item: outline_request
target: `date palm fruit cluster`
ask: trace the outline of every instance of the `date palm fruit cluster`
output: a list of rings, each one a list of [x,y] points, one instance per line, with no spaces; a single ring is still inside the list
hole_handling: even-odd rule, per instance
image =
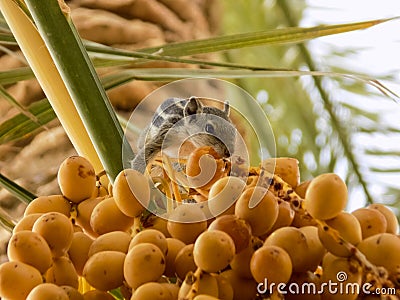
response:
[[[67,158],[59,168],[58,179],[62,195],[39,196],[27,206],[24,216],[16,225],[8,246],[8,261],[0,265],[0,296],[4,299],[109,299],[154,300],[193,299],[198,300],[229,299],[380,299],[372,293],[379,290],[396,291],[395,295],[384,295],[390,299],[398,299],[400,284],[400,241],[396,216],[389,208],[381,204],[373,204],[350,213],[344,211],[347,200],[346,184],[335,173],[323,174],[309,181],[300,183],[297,159],[283,158],[266,160],[258,167],[251,167],[245,180],[229,175],[229,166],[207,148],[202,147],[192,152],[186,164],[186,174],[196,175],[201,155],[207,154],[219,167],[208,184],[184,190],[178,185],[179,196],[170,192],[168,197],[181,197],[179,205],[172,206],[172,213],[182,219],[164,219],[145,210],[152,202],[147,177],[133,170],[124,170],[117,177],[113,185],[102,186],[91,165],[85,158],[77,156]],[[329,282],[368,285],[370,294],[365,290],[331,293],[321,288]],[[277,289],[277,285],[300,286],[304,283],[316,285],[317,291]],[[157,187],[163,192],[174,184],[164,173],[164,183]],[[197,218],[221,208],[223,212],[215,218]],[[267,171],[272,164],[276,166],[274,175]],[[190,205],[193,199],[205,205],[199,206]]]

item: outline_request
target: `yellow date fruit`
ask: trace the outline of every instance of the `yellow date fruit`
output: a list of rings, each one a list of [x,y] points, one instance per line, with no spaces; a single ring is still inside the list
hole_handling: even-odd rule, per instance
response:
[[[222,231],[218,230],[213,230],[209,231],[205,231],[196,239],[193,250],[194,260],[197,266],[201,269],[209,273],[214,273],[222,270],[227,267],[232,260],[235,254],[235,245],[231,237],[226,233]]]
[[[171,294],[169,291],[165,286],[166,285],[156,282],[147,282],[135,289],[130,300],[142,300],[146,299],[159,300],[169,300],[173,298],[171,298]]]
[[[336,216],[345,208],[347,201],[347,189],[346,185],[340,177],[333,173],[326,173],[318,176],[313,179],[308,187],[304,201],[305,208],[310,215],[317,219],[324,220],[330,219]]]
[[[387,222],[387,226],[386,231],[388,233],[397,234],[399,230],[399,226],[397,218],[394,212],[388,207],[382,204],[379,203],[369,204],[368,208],[377,210],[382,213],[385,218]]]
[[[175,261],[175,270],[178,278],[182,280],[185,278],[187,273],[191,271],[193,272],[195,271],[197,267],[194,261],[193,252],[194,244],[190,244],[185,246],[180,250],[176,256]]]
[[[129,245],[129,249],[141,243],[151,243],[157,246],[161,250],[164,255],[164,257],[167,253],[168,248],[167,241],[163,233],[157,230],[153,229],[146,229],[142,231],[141,231],[134,236],[131,241]]]
[[[155,245],[150,243],[141,243],[131,248],[126,256],[123,269],[125,279],[129,286],[134,289],[138,288],[141,284],[152,281],[157,281],[161,277],[165,270],[165,258],[163,254],[159,248]]]
[[[279,157],[277,158],[272,158],[264,160],[261,164],[261,167],[277,175],[290,185],[290,186],[294,188],[299,185],[300,175],[299,164],[298,160],[294,158],[284,157]]]
[[[70,300],[82,300],[84,299],[82,294],[76,289],[70,286],[61,286],[61,287],[66,293],[69,299]]]
[[[306,238],[307,243],[309,251],[307,252],[305,258],[304,256],[304,261],[307,262],[307,269],[314,272],[320,264],[326,252],[326,250],[321,242],[318,233],[318,228],[314,226],[305,226],[298,229],[303,233]]]
[[[131,243],[131,237],[129,233],[122,231],[113,231],[104,234],[96,238],[90,246],[88,255],[91,256],[99,252],[104,251],[118,251],[126,254],[128,252],[130,241]]]
[[[69,258],[64,256],[65,257],[58,257],[53,259],[53,263],[51,267],[47,270],[46,275],[46,282],[53,283],[59,286],[64,285],[70,286],[77,289],[79,284],[78,275],[75,269],[73,264]]]
[[[13,229],[13,233],[15,233],[24,230],[29,230],[31,231],[33,226],[35,222],[39,217],[43,215],[42,213],[33,213],[23,217],[16,225]]]
[[[235,215],[223,215],[218,217],[209,225],[208,230],[220,230],[228,234],[233,240],[235,244],[235,250],[237,254],[244,249],[248,247],[251,239],[251,228],[244,220],[240,219]]]
[[[58,172],[58,181],[62,194],[68,199],[72,202],[78,203],[86,199],[91,197],[93,193],[96,188],[96,176],[95,171],[93,167],[89,161],[85,158],[80,156],[71,156],[64,160],[60,166]]]
[[[71,245],[68,251],[68,255],[74,266],[76,270],[77,274],[81,276],[83,271],[84,266],[89,257],[88,253],[91,245],[93,243],[93,239],[85,233],[81,232],[75,232],[73,236]]]
[[[264,246],[255,251],[251,259],[250,265],[250,269],[253,276],[256,281],[260,283],[267,279],[269,283],[273,283],[277,284],[282,283],[287,283],[291,277],[292,271],[292,264],[291,259],[288,253],[283,249],[279,247],[275,246]]]
[[[385,233],[387,228],[387,222],[385,217],[379,210],[364,208],[360,208],[352,212],[352,215],[356,217],[360,225],[363,239],[367,238],[376,234]]]
[[[52,264],[52,257],[50,248],[45,240],[42,236],[35,232],[25,230],[15,233],[11,238],[9,242],[7,250],[8,256],[11,261],[19,261],[25,263],[34,267],[39,270],[39,272],[43,274]]]
[[[291,225],[293,221],[295,216],[295,212],[291,207],[290,203],[281,199],[278,199],[278,203],[279,209],[278,216],[275,222],[272,227],[267,233],[260,237],[265,239],[266,237],[277,229],[283,227],[289,226]]]
[[[99,290],[104,291],[108,291],[117,288],[123,284],[124,278],[124,263],[126,255],[118,251],[103,251],[95,254],[90,257],[86,263],[83,272],[83,276],[87,281],[90,285]]]
[[[58,257],[63,256],[68,250],[72,242],[73,234],[74,230],[71,221],[64,215],[57,212],[53,212],[44,214],[36,220],[33,226],[32,231],[36,232],[44,238],[48,244],[52,252],[53,256]]]
[[[67,293],[60,287],[52,283],[43,283],[37,286],[31,291],[26,299],[29,300],[69,300],[68,297]]]
[[[31,266],[21,262],[15,261],[10,262],[5,262],[0,265],[0,297],[7,299],[24,300],[28,295],[33,288],[42,283],[42,277],[39,271],[35,268]]]
[[[346,241],[353,245],[357,245],[362,239],[362,233],[360,224],[355,216],[346,212],[342,212],[334,218],[326,220],[326,224],[330,227],[338,231],[339,235]],[[328,227],[319,227],[318,233],[320,240],[326,249],[333,254],[340,257],[347,257],[351,255],[351,251],[346,248],[340,240],[334,238]]]
[[[246,183],[241,179],[237,177],[229,176],[221,178],[213,184],[209,192],[208,201],[208,206],[210,211],[213,216],[218,217],[216,216],[232,213],[233,215],[234,211],[235,203],[242,193],[246,186]]]
[[[63,214],[68,217],[70,217],[71,205],[62,195],[50,195],[48,196],[41,196],[36,198],[28,204],[25,210],[24,215],[25,216],[32,214],[39,213],[58,212]]]
[[[90,198],[83,201],[78,204],[76,209],[77,211],[76,218],[75,220],[77,225],[79,225],[85,232],[86,233],[93,237],[97,237],[99,235],[95,232],[94,232],[90,224],[91,216],[94,209],[97,205],[98,204],[106,198],[104,197],[99,197],[95,198]]]
[[[167,238],[167,253],[165,257],[166,259],[166,266],[165,270],[164,275],[168,277],[175,277],[176,270],[175,261],[176,258],[178,253],[185,247],[185,244],[181,241],[177,239],[173,238]]]
[[[193,243],[200,234],[207,229],[207,221],[205,220],[205,216],[203,212],[199,206],[188,203],[179,205],[171,214],[168,219],[167,226],[168,231],[173,238],[176,238],[187,244]]]
[[[246,189],[242,194],[236,203],[235,210],[235,215],[240,218],[243,219],[251,226],[252,234],[258,236],[265,234],[273,225],[277,219],[279,211],[279,206],[277,200],[273,194],[265,188],[258,186]]]
[[[357,247],[367,258],[370,262],[378,266],[382,266],[388,271],[390,275],[396,282],[396,278],[400,278],[400,238],[395,235],[387,233],[382,233],[367,238],[360,242]]]
[[[291,259],[293,267],[293,272],[300,272],[307,271],[310,265],[306,258],[304,257],[308,257],[309,250],[309,246],[307,242],[306,236],[298,228],[290,227],[282,227],[277,230],[270,235],[265,241],[264,246],[277,246],[283,248],[289,255]]]
[[[90,220],[90,224],[93,230],[98,234],[103,234],[114,231],[128,231],[134,222],[134,218],[127,216],[121,212],[115,202],[114,198],[110,197],[105,199],[96,205],[92,212]]]
[[[300,196],[300,198],[304,199],[305,197],[306,192],[311,182],[311,180],[307,180],[307,181],[302,182],[294,189],[296,193]]]
[[[131,217],[135,217],[141,214],[148,205],[150,200],[150,189],[148,181],[145,175],[135,170],[131,169],[125,169],[120,172],[117,176],[114,183],[113,188],[113,196],[118,207],[124,214]]]

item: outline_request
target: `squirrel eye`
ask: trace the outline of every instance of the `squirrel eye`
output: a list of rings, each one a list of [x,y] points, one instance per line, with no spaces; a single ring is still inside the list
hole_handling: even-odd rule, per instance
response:
[[[206,124],[205,127],[205,131],[210,134],[214,134],[215,130],[214,131],[214,126],[211,124]]]

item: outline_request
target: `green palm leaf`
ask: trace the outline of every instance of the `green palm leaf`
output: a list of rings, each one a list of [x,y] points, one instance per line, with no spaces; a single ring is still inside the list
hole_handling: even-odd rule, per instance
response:
[[[17,184],[5,176],[0,173],[0,186],[6,189],[15,196],[22,201],[28,204],[30,202],[34,199],[36,198],[36,196],[22,187]]]
[[[220,37],[201,40],[169,44],[151,48],[141,49],[141,52],[152,53],[157,53],[164,55],[184,56],[191,55],[214,52],[253,46],[268,45],[278,45],[303,42],[314,38],[368,28],[372,26],[377,25],[396,18],[384,19],[346,24],[328,25],[305,28],[301,28],[295,27],[269,30],[239,34],[228,35]]]
[[[20,67],[22,68],[11,69],[13,70],[1,71],[0,74],[0,84],[3,85],[13,84],[20,81],[34,78],[34,75],[32,71],[29,67]]]
[[[20,113],[0,124],[0,144],[18,140],[27,136],[33,133],[49,122],[55,119],[56,116],[50,104],[46,99],[33,103],[28,109],[28,112],[35,117],[36,121],[33,120],[26,115],[26,113]]]

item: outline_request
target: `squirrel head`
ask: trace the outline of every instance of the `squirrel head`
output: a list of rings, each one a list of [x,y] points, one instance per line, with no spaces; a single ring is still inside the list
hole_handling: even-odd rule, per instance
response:
[[[213,147],[217,153],[223,157],[228,157],[233,153],[234,149],[236,134],[236,129],[229,118],[230,110],[230,106],[228,101],[224,101],[224,108],[222,109],[210,106],[204,106],[197,97],[190,97],[184,107],[184,118],[185,126],[190,137],[190,141],[196,146],[208,145]]]

